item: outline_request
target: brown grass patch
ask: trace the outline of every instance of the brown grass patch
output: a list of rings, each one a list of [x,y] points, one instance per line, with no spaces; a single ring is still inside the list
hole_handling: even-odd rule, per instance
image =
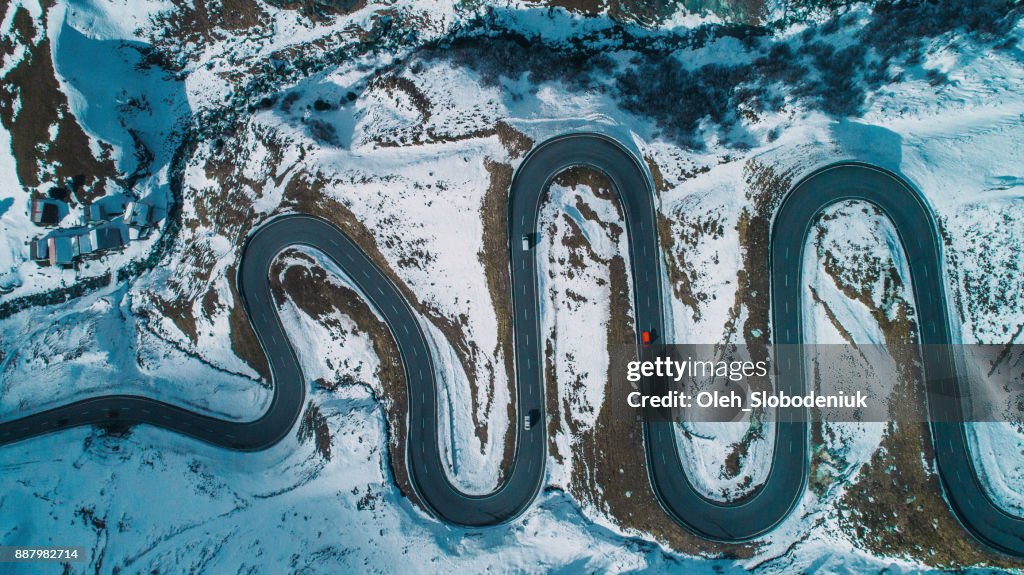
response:
[[[509,234],[507,227],[508,207],[508,197],[513,174],[511,166],[485,159],[485,167],[491,178],[481,208],[481,218],[483,222],[483,245],[478,257],[484,267],[489,294],[497,322],[498,344],[492,355],[503,359],[509,397],[516,398],[516,383],[513,368],[514,358],[512,346],[512,309],[508,246]],[[504,444],[501,469],[507,469],[511,463],[515,445],[515,433],[508,432]],[[510,422],[516,422],[516,401],[510,401],[507,407],[507,414]]]
[[[290,10],[297,10],[310,19],[316,21],[329,21],[331,15],[343,15],[350,14],[365,8],[368,4],[367,0],[267,0],[273,5]]]
[[[690,309],[695,322],[701,318],[700,304],[707,298],[707,294],[695,293],[692,283],[696,278],[697,272],[689,261],[685,250],[677,246],[674,224],[684,225],[687,216],[683,214],[666,214],[659,210],[657,214],[657,230],[666,268],[669,283],[676,298]],[[715,237],[724,233],[720,222],[715,220],[690,224],[689,229],[681,234],[679,239],[685,246],[696,247],[702,234],[709,234]],[[655,191],[659,195],[674,188],[666,180],[659,166],[651,156],[643,156],[651,175]],[[693,173],[682,174],[685,179],[707,171],[708,167]]]
[[[792,175],[789,171],[778,173],[774,168],[755,159],[748,162],[744,171],[748,206],[744,208],[736,225],[742,256],[742,267],[737,273],[737,288],[724,330],[723,344],[746,344],[751,361],[770,361],[769,344],[771,340],[770,321],[770,299],[768,257],[771,221],[774,211],[791,187]],[[741,441],[730,445],[723,463],[722,473],[726,477],[734,477],[742,472],[745,459],[753,442],[763,437],[763,411],[759,410],[752,414],[749,427]],[[724,234],[721,224],[713,219],[695,224],[695,229],[701,233]],[[752,391],[772,390],[771,378],[751,377],[746,380]],[[743,325],[739,325],[745,308],[747,312]],[[748,481],[741,486],[748,487],[752,484]]]
[[[531,150],[534,145],[534,141],[505,122],[497,121],[495,129],[499,141],[513,159],[521,157]]]
[[[590,503],[615,520],[623,529],[633,529],[647,533],[674,549],[691,553],[723,553],[730,556],[745,557],[752,553],[750,546],[728,546],[712,543],[695,536],[681,526],[665,512],[654,493],[649,480],[641,421],[624,421],[613,415],[618,412],[605,401],[593,430],[584,430],[579,436],[579,448],[576,454],[583,462],[573,479],[572,493],[582,501]],[[624,373],[626,365],[614,365],[615,361],[625,362],[626,358],[615,350],[616,346],[635,341],[635,327],[628,311],[632,305],[628,289],[628,271],[622,258],[616,256],[610,263],[611,314],[608,324],[608,352],[611,360],[605,398],[620,397],[625,392],[617,387],[624,385],[622,378],[613,378],[611,374]]]
[[[227,270],[228,282],[232,297],[232,304],[228,318],[230,329],[231,348],[234,353],[251,367],[259,374],[264,385],[269,385],[271,377],[269,365],[265,354],[243,308],[234,278],[236,277],[237,269],[234,265]]]
[[[186,202],[191,202],[196,216],[183,222],[184,226],[193,232],[200,227],[206,227],[225,237],[233,245],[241,245],[257,221],[252,199],[261,195],[265,185],[271,181],[276,185],[282,183],[271,176],[267,181],[255,181],[245,176],[242,169],[248,162],[253,148],[260,145],[267,150],[266,161],[268,166],[276,168],[283,159],[282,145],[271,131],[255,129],[238,135],[237,145],[197,161],[207,177],[217,184],[201,189],[187,187]],[[232,351],[258,373],[261,385],[270,386],[269,365],[244,312],[235,283],[237,264],[228,266],[225,273],[232,300],[226,305],[220,300],[211,276],[219,260],[204,241],[195,241],[182,247],[181,262],[166,285],[171,297],[153,296],[156,305],[170,313],[169,318],[195,344],[199,319],[194,314],[194,303],[198,301],[206,318],[213,318],[217,312],[227,308]]]
[[[560,7],[574,13],[590,17],[598,16],[605,13],[613,20],[623,23],[637,24],[647,27],[655,27],[662,23],[676,11],[684,8],[696,12],[712,12],[721,16],[737,18],[742,22],[754,24],[759,23],[765,12],[762,0],[727,0],[711,3],[698,0],[689,0],[685,3],[663,0],[648,2],[633,0],[545,0],[544,5]]]
[[[692,284],[698,277],[698,272],[687,255],[687,249],[697,249],[703,237],[716,239],[724,235],[725,231],[720,219],[710,215],[706,216],[687,214],[677,214],[676,224],[683,228],[677,239],[673,229],[673,220],[659,213],[657,225],[660,243],[666,254],[665,259],[669,282],[676,298],[690,309],[694,322],[702,318],[701,305],[709,298],[708,294],[696,291]]]
[[[744,175],[747,188],[746,196],[750,205],[744,209],[737,224],[742,254],[743,267],[737,274],[737,290],[735,303],[726,329],[728,333],[735,333],[739,328],[738,323],[741,307],[749,310],[742,328],[743,342],[751,347],[750,352],[752,361],[769,360],[767,344],[771,341],[770,320],[770,299],[768,259],[771,221],[775,210],[792,186],[792,172],[786,171],[779,173],[773,167],[752,159],[746,165]],[[761,385],[771,385],[765,381]]]
[[[316,452],[329,462],[331,458],[331,435],[329,426],[326,418],[321,412],[318,405],[314,401],[310,401],[300,422],[296,435],[299,442],[313,441]]]
[[[196,342],[198,336],[196,322],[191,309],[191,303],[184,300],[173,300],[169,301],[158,298],[153,298],[153,304],[161,316],[170,319],[175,325],[192,343]]]

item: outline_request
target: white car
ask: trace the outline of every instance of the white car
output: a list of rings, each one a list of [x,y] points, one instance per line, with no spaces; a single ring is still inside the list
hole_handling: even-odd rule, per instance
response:
[[[531,247],[530,234],[524,234],[522,237],[522,247],[523,251],[529,251],[530,247]]]

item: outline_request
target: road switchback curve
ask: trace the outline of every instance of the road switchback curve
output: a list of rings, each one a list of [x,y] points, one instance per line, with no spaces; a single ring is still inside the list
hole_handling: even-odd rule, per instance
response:
[[[304,407],[307,383],[273,304],[269,278],[271,262],[287,247],[304,246],[318,250],[338,266],[387,323],[398,345],[405,372],[409,397],[407,463],[414,487],[421,499],[440,520],[464,526],[486,526],[510,521],[528,508],[545,482],[546,436],[540,308],[536,249],[524,249],[518,239],[535,234],[544,193],[555,176],[568,168],[582,166],[596,169],[608,178],[622,206],[628,235],[637,329],[666,334],[654,190],[649,175],[635,155],[613,139],[596,133],[576,133],[549,139],[529,152],[513,178],[508,215],[517,409],[520,414],[540,412],[539,422],[527,429],[521,416],[517,421],[514,459],[502,485],[487,495],[464,494],[448,479],[438,441],[438,388],[431,350],[418,319],[398,289],[352,240],[327,221],[300,214],[277,217],[261,225],[246,242],[236,281],[245,311],[269,361],[274,393],[268,409],[258,419],[243,422],[222,420],[150,398],[128,395],[94,397],[0,423],[0,446],[74,426],[150,424],[232,450],[255,451],[277,444],[293,429]],[[772,319],[775,346],[776,386],[787,394],[802,395],[807,387],[799,347],[781,344],[803,344],[801,270],[808,229],[823,209],[840,201],[857,200],[873,203],[889,217],[899,234],[909,264],[918,314],[936,458],[947,501],[966,529],[983,542],[1002,552],[1024,557],[1024,520],[1003,511],[987,494],[974,467],[961,414],[955,361],[944,344],[952,343],[942,270],[942,257],[934,218],[920,194],[896,175],[866,164],[846,163],[825,167],[798,183],[781,204],[772,225],[770,256]],[[705,539],[736,543],[765,535],[790,514],[804,493],[809,465],[809,439],[806,413],[790,408],[778,411],[771,467],[764,483],[746,498],[732,502],[713,501],[697,491],[685,475],[671,422],[648,412],[643,420],[646,454],[651,484],[665,510],[679,523]]]

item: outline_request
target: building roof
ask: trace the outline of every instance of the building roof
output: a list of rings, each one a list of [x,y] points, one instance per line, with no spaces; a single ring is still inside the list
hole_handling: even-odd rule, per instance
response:
[[[108,225],[95,228],[90,231],[91,246],[95,251],[120,248],[124,246],[128,243],[127,229],[122,225]]]
[[[48,254],[51,265],[71,265],[76,254],[75,253],[74,238],[71,236],[56,236],[48,238]]]
[[[126,197],[122,194],[116,194],[98,199],[88,206],[84,213],[86,223],[100,222],[109,220],[124,213],[128,202]]]
[[[95,250],[90,233],[84,233],[79,235],[75,236],[76,244],[76,255],[86,255],[91,253]]]
[[[151,224],[151,208],[148,204],[141,202],[130,202],[126,208],[124,214],[124,219],[129,226],[143,227]]]
[[[37,198],[32,200],[31,207],[31,222],[43,225],[55,225],[62,219],[63,215],[67,211],[65,203],[51,198]]]
[[[85,211],[86,217],[85,222],[97,222],[106,219],[106,214],[101,205],[93,203],[89,205]]]
[[[30,259],[37,261],[49,260],[48,249],[48,243],[47,238],[36,238],[30,242]]]

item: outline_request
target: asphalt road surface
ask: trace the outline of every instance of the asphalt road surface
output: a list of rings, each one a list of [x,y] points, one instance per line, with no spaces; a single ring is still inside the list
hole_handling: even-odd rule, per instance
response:
[[[534,148],[517,171],[510,191],[509,224],[518,413],[515,458],[503,484],[494,493],[478,496],[462,493],[449,482],[438,445],[437,384],[431,351],[417,318],[398,290],[349,238],[324,220],[302,215],[279,216],[256,229],[246,244],[237,280],[244,308],[268,358],[274,384],[271,405],[259,419],[246,422],[225,421],[142,396],[114,395],[88,399],[0,424],[0,445],[71,427],[101,424],[151,424],[223,447],[238,450],[260,450],[276,444],[292,431],[304,405],[307,384],[273,305],[268,274],[272,259],[289,245],[314,247],[336,263],[384,318],[400,348],[409,390],[407,461],[415,488],[426,505],[443,521],[466,526],[494,525],[515,518],[531,504],[545,480],[546,443],[536,250],[523,248],[522,236],[536,233],[539,210],[545,189],[559,172],[574,166],[588,166],[605,173],[620,197],[628,230],[637,330],[664,334],[661,258],[657,240],[655,196],[649,175],[633,154],[608,137],[583,132],[554,138]],[[803,343],[800,278],[803,249],[809,228],[822,209],[841,200],[861,200],[873,203],[886,213],[898,231],[909,263],[920,324],[935,452],[947,500],[964,526],[982,542],[1010,554],[1024,555],[1024,521],[1001,510],[985,493],[971,460],[964,424],[958,423],[961,408],[955,364],[948,347],[926,345],[952,343],[938,238],[933,216],[917,192],[894,175],[871,166],[849,163],[826,167],[800,182],[786,198],[773,223],[770,256],[774,337],[776,345]],[[685,478],[672,424],[649,412],[643,423],[650,481],[664,508],[681,524],[704,538],[729,542],[749,540],[769,532],[790,513],[804,493],[809,465],[809,437],[805,414],[795,409],[778,412],[771,468],[765,482],[749,496],[730,504],[707,499]],[[806,385],[798,346],[776,347],[777,385],[788,394],[803,395]],[[521,415],[535,410],[542,415],[527,431]]]

